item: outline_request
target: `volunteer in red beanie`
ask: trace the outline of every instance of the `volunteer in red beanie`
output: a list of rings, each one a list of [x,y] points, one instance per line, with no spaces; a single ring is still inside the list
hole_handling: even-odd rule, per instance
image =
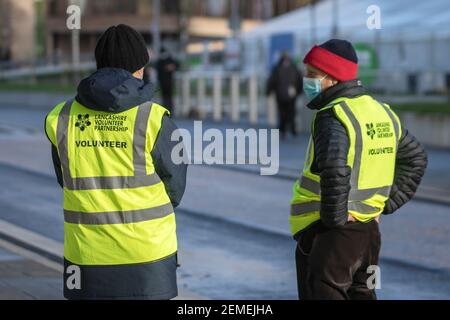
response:
[[[299,299],[376,299],[376,282],[369,270],[379,263],[378,259],[381,246],[381,238],[378,222],[401,207],[412,198],[419,185],[427,165],[427,155],[419,141],[404,127],[399,118],[389,106],[368,94],[357,77],[358,61],[356,53],[351,43],[345,40],[333,39],[314,47],[305,55],[306,76],[303,80],[303,88],[309,100],[307,107],[318,111],[313,117],[310,136],[301,177],[295,181],[291,201],[290,225],[292,235],[297,242],[296,255],[297,279]],[[385,153],[377,150],[391,150]]]

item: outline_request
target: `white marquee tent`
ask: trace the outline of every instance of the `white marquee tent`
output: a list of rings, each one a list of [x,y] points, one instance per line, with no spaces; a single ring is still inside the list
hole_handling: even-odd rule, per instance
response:
[[[248,32],[241,34],[244,48],[244,64],[245,70],[263,72],[261,67],[268,60],[268,47],[272,36],[283,33],[292,33],[295,39],[294,50],[297,57],[302,57],[313,43],[322,43],[333,36],[333,30],[337,30],[335,37],[369,45],[376,51],[379,63],[377,71],[377,80],[373,85],[393,91],[407,91],[408,79],[413,73],[417,79],[417,91],[422,92],[447,86],[450,81],[450,0],[428,0],[424,1],[400,0],[321,0],[314,7],[308,6],[270,20]],[[379,8],[380,29],[368,29],[367,22]]]

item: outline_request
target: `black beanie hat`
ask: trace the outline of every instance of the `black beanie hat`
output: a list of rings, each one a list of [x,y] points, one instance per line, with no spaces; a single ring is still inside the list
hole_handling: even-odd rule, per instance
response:
[[[98,41],[95,51],[95,56],[97,64],[97,69],[110,67],[111,68],[121,68],[133,73],[145,66],[149,61],[149,56],[145,42],[141,34],[129,26],[122,24],[109,27],[102,35]]]
[[[349,41],[338,39],[331,39],[320,45],[319,46],[326,50],[331,52],[346,59],[355,63],[358,63],[358,60],[356,52],[353,46]]]

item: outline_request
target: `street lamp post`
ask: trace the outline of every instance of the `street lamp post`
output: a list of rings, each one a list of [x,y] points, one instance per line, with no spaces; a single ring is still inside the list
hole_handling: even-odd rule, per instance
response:
[[[153,10],[152,33],[152,43],[154,51],[154,57],[156,60],[159,54],[161,45],[160,28],[160,22],[161,4],[160,0],[152,0],[153,2]]]

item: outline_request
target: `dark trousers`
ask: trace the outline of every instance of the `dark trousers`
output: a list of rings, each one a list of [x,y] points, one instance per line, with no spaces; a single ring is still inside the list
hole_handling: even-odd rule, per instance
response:
[[[368,278],[373,275],[373,272],[367,272],[370,265],[378,265],[378,260],[381,243],[378,221],[373,220],[367,223],[355,222],[347,222],[343,227],[326,228],[320,221],[307,229],[299,236],[296,251],[296,259],[298,290],[300,299],[335,299],[339,300],[348,299],[376,299],[375,289],[369,289],[367,283]]]
[[[279,119],[279,128],[283,137],[287,131],[285,130],[290,130],[291,133],[295,135],[297,133],[296,130],[295,120],[296,116],[296,99],[288,100],[287,101],[277,100],[278,113]]]

